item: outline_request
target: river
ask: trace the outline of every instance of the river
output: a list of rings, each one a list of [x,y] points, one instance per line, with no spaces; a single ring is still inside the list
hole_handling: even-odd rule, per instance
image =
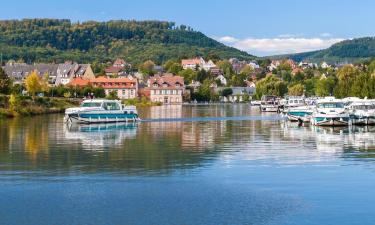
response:
[[[286,122],[274,114],[261,114],[258,109],[244,104],[201,106],[163,106],[140,109],[140,117],[146,120],[137,124],[114,124],[70,126],[63,125],[63,115],[59,114],[0,120],[0,225],[27,224],[43,225],[56,224],[91,224],[95,225],[130,224],[185,224],[189,225],[230,224],[361,224],[372,224],[375,220],[375,211],[373,207],[375,200],[375,127],[325,128],[298,125]]]

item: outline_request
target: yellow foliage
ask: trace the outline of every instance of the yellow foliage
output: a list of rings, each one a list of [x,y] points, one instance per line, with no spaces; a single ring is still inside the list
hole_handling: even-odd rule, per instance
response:
[[[41,80],[37,73],[37,71],[34,71],[26,77],[25,84],[27,92],[33,96],[35,96],[35,93],[43,91],[42,90]]]

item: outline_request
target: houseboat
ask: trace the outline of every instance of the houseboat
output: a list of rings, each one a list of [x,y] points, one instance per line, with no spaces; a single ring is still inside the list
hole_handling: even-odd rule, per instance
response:
[[[279,102],[277,97],[275,96],[270,95],[269,95],[262,96],[260,108],[261,112],[279,112],[280,108],[279,107]]]
[[[351,103],[348,107],[350,117],[352,125],[375,125],[375,105],[373,102],[366,100],[363,100],[359,101],[355,101]]]
[[[287,109],[286,112],[287,117],[289,121],[295,122],[299,121],[300,122],[306,123],[310,122],[311,114],[312,116],[314,107],[310,106],[301,106],[297,107],[292,107]]]
[[[92,100],[87,100],[83,101],[80,107],[71,108],[65,109],[65,114],[64,121],[74,123],[102,123],[125,122],[135,122],[139,120],[138,114],[135,106],[126,106],[122,105],[120,101],[116,100],[94,99]]]
[[[317,101],[317,103],[316,107],[313,112],[311,118],[311,124],[318,126],[345,126],[349,125],[349,115],[342,100],[336,99],[333,97],[327,97],[325,98]]]

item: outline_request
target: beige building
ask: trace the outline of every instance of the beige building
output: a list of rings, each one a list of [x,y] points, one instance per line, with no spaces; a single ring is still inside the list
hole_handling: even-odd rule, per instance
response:
[[[153,102],[161,102],[165,104],[182,104],[183,100],[183,95],[185,87],[184,85],[184,81],[183,77],[177,76],[172,75],[174,74],[166,74],[162,76],[156,75],[152,77],[148,80],[148,88],[150,91],[150,100]]]

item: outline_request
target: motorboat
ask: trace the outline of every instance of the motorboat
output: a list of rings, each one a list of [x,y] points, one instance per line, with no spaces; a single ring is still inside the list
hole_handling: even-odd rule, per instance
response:
[[[311,115],[313,114],[313,107],[311,106],[300,106],[298,107],[292,107],[287,109],[286,112],[287,117],[289,121],[296,122],[298,121],[301,122],[305,123],[310,122]]]
[[[291,108],[304,106],[306,105],[305,101],[305,97],[303,96],[288,96],[286,99],[285,109],[287,109]]]
[[[263,97],[262,95],[260,109],[263,112],[278,112],[280,110],[279,106],[279,102],[277,97],[276,96],[268,95],[264,95]]]
[[[364,100],[360,101],[355,101],[351,103],[348,107],[350,117],[352,125],[375,125],[375,104],[372,102],[367,100]]]
[[[80,107],[70,108],[66,109],[64,119],[65,122],[76,123],[102,123],[125,122],[135,122],[139,120],[138,114],[135,106],[128,106],[122,105],[120,101],[116,100],[96,99],[92,99],[83,101]]]
[[[345,126],[349,125],[349,115],[342,100],[336,99],[333,97],[326,97],[326,98],[318,100],[317,103],[316,107],[313,112],[311,118],[311,124],[318,126]]]

